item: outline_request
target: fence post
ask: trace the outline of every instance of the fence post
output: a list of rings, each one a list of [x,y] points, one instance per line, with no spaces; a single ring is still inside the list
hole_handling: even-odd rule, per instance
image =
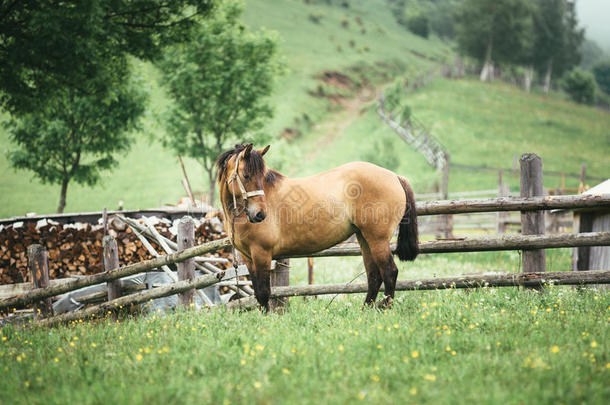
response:
[[[116,241],[113,236],[108,235],[103,238],[103,263],[104,271],[109,271],[119,267],[118,249]],[[107,282],[108,301],[121,297],[120,279]]]
[[[178,223],[178,250],[180,251],[194,246],[194,220],[189,216],[183,216]],[[193,280],[195,275],[194,269],[195,269],[193,258],[187,260],[177,264],[178,270],[178,281],[189,280]],[[187,307],[193,303],[194,290],[189,290],[182,293],[180,293],[178,297],[179,305]]]
[[[520,159],[520,193],[521,197],[543,196],[542,169],[542,159],[535,154],[523,154]],[[544,211],[522,211],[521,215],[522,235],[538,235],[545,233]],[[523,250],[522,257],[522,262],[523,272],[541,272],[546,271],[545,263],[546,259],[545,250],[541,249],[535,249],[533,250]]]
[[[313,285],[314,283],[314,261],[313,257],[309,257],[307,261],[308,261],[308,283],[309,285]]]
[[[586,171],[586,165],[584,162],[581,166],[580,183],[579,181],[578,193],[580,194],[584,191],[585,191]]]
[[[279,259],[275,261],[275,267],[271,269],[271,287],[284,286],[289,286],[290,267],[290,263],[289,259]],[[283,310],[288,304],[288,300],[287,296],[282,298],[272,298],[269,302],[271,310]]]
[[[441,199],[448,200],[449,175],[450,165],[450,155],[448,152],[444,152],[445,163],[443,167],[441,189]],[[448,214],[443,216],[443,232],[445,238],[453,238],[453,215]]]
[[[30,271],[32,283],[34,288],[48,288],[50,284],[49,279],[49,272],[47,252],[41,244],[33,244],[28,247],[28,264]],[[50,297],[43,300],[35,306],[37,312],[36,317],[39,313],[44,316],[52,316],[53,312],[52,301]]]

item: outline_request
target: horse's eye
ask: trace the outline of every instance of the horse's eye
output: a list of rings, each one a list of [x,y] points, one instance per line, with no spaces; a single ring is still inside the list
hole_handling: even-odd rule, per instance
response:
[[[247,174],[244,174],[244,178],[245,180],[249,180],[250,178],[251,177]]]

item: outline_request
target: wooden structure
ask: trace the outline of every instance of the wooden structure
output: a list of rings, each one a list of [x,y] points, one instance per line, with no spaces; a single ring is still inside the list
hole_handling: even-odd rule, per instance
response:
[[[610,231],[610,207],[591,207],[593,208],[574,209],[574,226],[573,228],[575,233],[590,232],[606,232]],[[590,247],[577,247],[573,251],[572,269],[581,271],[592,268],[610,270],[610,247],[606,246],[592,246]],[[610,178],[596,186],[582,193],[582,195],[586,195],[593,196],[597,195],[610,194]]]

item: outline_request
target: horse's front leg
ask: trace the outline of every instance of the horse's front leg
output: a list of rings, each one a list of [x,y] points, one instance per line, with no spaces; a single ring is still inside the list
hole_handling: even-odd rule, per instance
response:
[[[253,284],[256,298],[261,307],[267,312],[269,309],[269,300],[271,288],[270,283],[271,252],[261,249],[253,249],[252,254],[252,260],[253,266],[251,274],[252,278],[256,280]]]

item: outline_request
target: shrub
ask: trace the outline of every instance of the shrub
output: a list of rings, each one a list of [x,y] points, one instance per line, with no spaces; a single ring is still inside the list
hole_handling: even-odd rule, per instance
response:
[[[565,75],[561,82],[561,88],[567,92],[573,101],[585,104],[592,104],[595,100],[595,91],[596,89],[595,80],[592,74],[579,69],[575,69]]]
[[[424,38],[428,38],[429,34],[429,25],[428,18],[423,15],[420,15],[409,18],[407,21],[407,28],[414,34]]]

